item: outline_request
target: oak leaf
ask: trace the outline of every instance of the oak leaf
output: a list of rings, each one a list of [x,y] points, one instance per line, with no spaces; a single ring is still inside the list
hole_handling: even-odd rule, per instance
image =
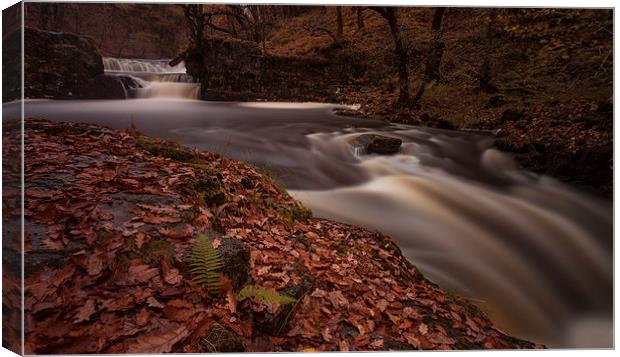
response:
[[[77,310],[74,320],[77,323],[89,320],[92,315],[95,311],[95,302],[93,299],[89,299],[84,305]]]
[[[171,352],[174,345],[175,344],[183,339],[190,333],[186,326],[178,324],[171,324],[162,331],[156,330],[148,334],[139,336],[134,343],[130,344],[127,349],[127,353],[145,353],[154,354]]]
[[[144,216],[142,220],[146,223],[154,224],[171,223],[176,223],[181,221],[181,217],[163,216]]]

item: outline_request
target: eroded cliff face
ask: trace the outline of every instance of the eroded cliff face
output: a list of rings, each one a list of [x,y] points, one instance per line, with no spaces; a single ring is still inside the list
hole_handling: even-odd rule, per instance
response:
[[[205,40],[201,49],[195,48],[189,50],[184,57],[188,74],[198,79],[201,84],[200,98],[207,100],[220,100],[265,99],[332,102],[339,101],[342,87],[355,81],[358,65],[357,61],[336,58],[332,60],[319,57],[287,56],[264,54],[254,42],[225,38],[210,38]],[[336,51],[337,56],[343,56],[344,51]]]
[[[116,78],[105,76],[102,57],[94,41],[89,37],[68,33],[42,31],[33,28],[25,27],[24,34],[24,97],[29,98],[75,99],[80,98],[124,99],[125,95],[122,85]],[[3,97],[3,101],[9,101],[19,98],[19,80],[11,80],[11,86],[17,88],[9,88]],[[20,31],[16,30],[3,43],[3,49],[9,50],[19,46],[20,36]],[[21,67],[21,55],[8,58],[3,72],[14,72],[9,69]]]

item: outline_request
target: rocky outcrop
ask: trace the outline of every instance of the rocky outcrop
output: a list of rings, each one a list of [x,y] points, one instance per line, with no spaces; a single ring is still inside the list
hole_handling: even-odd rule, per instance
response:
[[[96,45],[91,38],[71,33],[49,32],[27,27],[24,30],[24,98],[76,99],[80,98],[125,99],[125,92],[121,82],[115,78],[105,76],[102,58]],[[19,88],[20,81],[9,81],[11,87],[3,97],[3,101],[18,99],[20,95]],[[15,31],[4,42],[3,46],[7,49],[18,48],[21,40],[20,31]],[[4,66],[3,71],[13,73],[15,68],[21,66],[21,56],[12,56]]]
[[[395,138],[374,134],[363,134],[350,141],[350,144],[354,147],[359,148],[366,154],[392,155],[398,153],[402,144],[402,140]]]

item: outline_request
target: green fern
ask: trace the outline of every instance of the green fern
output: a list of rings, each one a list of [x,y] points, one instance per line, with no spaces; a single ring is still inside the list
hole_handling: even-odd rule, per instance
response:
[[[283,305],[293,303],[297,301],[296,299],[289,296],[279,294],[276,292],[250,286],[245,286],[238,294],[237,296],[240,301],[246,298],[251,298],[262,302],[271,303],[277,303]]]
[[[213,246],[212,242],[205,235],[200,235],[194,244],[188,259],[188,263],[190,267],[190,272],[193,276],[193,281],[198,284],[205,286],[210,293],[217,294],[221,287],[220,275],[219,272],[223,265],[223,262],[221,256]]]

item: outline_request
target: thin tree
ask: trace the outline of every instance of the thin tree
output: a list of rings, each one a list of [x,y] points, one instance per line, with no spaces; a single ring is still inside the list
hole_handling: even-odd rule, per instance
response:
[[[344,27],[343,23],[342,8],[339,6],[336,7],[337,23],[337,30],[336,37],[338,42],[342,42],[343,38],[343,27]]]
[[[355,8],[356,14],[356,19],[357,29],[358,31],[364,28],[363,9],[362,7],[357,7]]]
[[[404,46],[402,38],[402,34],[398,23],[397,8],[391,7],[371,7],[367,8],[376,12],[384,18],[388,23],[394,44],[394,52],[398,59],[398,71],[400,86],[399,93],[398,104],[402,106],[409,106],[410,102],[409,81],[408,59],[408,55]]]
[[[183,4],[184,10],[184,14],[187,20],[188,25],[190,30],[190,37],[191,41],[197,49],[202,47],[203,36],[206,20],[205,15],[203,11],[203,6],[200,4]]]
[[[445,46],[442,40],[443,31],[442,24],[446,8],[440,7],[435,9],[431,26],[431,42],[426,61],[424,77],[412,101],[412,105],[416,105],[423,95],[427,86],[433,82],[439,80],[440,75],[439,70]]]

